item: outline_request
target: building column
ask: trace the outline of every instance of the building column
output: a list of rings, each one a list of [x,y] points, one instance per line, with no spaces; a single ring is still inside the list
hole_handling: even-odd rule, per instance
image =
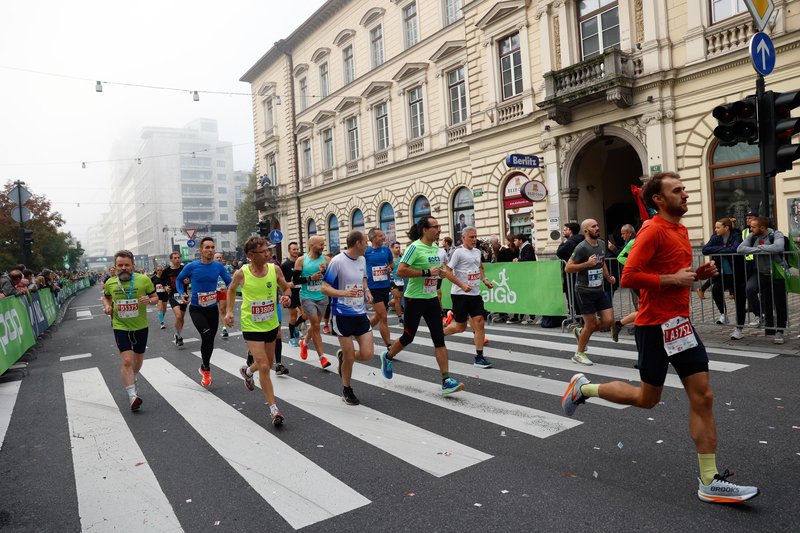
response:
[[[708,2],[691,1],[686,3],[687,15],[687,30],[685,36],[686,63],[687,65],[706,60],[705,26],[708,19]]]

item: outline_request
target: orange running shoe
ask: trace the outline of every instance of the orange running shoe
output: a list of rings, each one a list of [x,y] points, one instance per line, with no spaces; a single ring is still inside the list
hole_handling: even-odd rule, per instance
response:
[[[489,340],[486,336],[484,339],[484,345],[485,345],[489,344]]]
[[[452,310],[448,310],[446,316],[444,320],[444,325],[447,326],[451,324],[454,318],[454,314],[453,314]]]
[[[300,350],[300,356],[302,360],[306,360],[308,356],[308,347],[304,339],[299,340]]]
[[[320,356],[319,360],[322,367],[323,368],[327,368],[329,367],[331,363],[328,361],[326,357],[322,356]]]
[[[198,370],[202,377],[200,383],[203,387],[208,387],[211,385],[212,381],[211,374],[210,370],[203,370],[202,368]]]

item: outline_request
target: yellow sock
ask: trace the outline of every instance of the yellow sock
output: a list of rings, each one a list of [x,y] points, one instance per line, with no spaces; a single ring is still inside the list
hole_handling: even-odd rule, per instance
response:
[[[707,485],[711,483],[718,472],[716,461],[716,453],[710,454],[697,454],[698,458],[700,470],[700,477],[703,484]]]
[[[599,397],[599,388],[600,384],[594,384],[591,383],[582,385],[580,390],[583,395],[589,397]]]

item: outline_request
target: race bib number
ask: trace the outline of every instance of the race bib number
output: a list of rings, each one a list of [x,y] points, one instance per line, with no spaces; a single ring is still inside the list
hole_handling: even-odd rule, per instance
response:
[[[219,278],[217,284],[217,292],[224,292],[226,289],[226,285],[223,279]]]
[[[394,280],[394,282],[395,286],[399,287],[403,287],[404,285],[404,279],[402,278],[396,277]]]
[[[268,321],[273,317],[275,310],[275,305],[274,300],[262,300],[258,301],[252,301],[250,309],[251,313],[251,318],[254,323],[264,322]]]
[[[603,269],[601,268],[599,269],[592,269],[588,270],[588,287],[598,287],[602,286],[603,282]]]
[[[117,317],[123,319],[127,319],[134,318],[138,317],[139,313],[139,304],[138,300],[134,299],[123,299],[121,300],[117,300],[116,304],[117,308]]]
[[[322,284],[322,280],[309,280],[306,284],[306,289],[311,292],[321,292]]]
[[[344,289],[348,291],[354,287],[358,290],[356,297],[347,297],[343,299],[344,305],[351,308],[356,308],[364,305],[364,292],[363,288],[361,284],[346,284]]]
[[[467,282],[472,283],[480,281],[480,272],[468,272],[467,275]]]
[[[372,277],[373,281],[387,281],[389,274],[389,270],[388,266],[376,266],[372,267]]]
[[[422,289],[423,294],[436,294],[437,290],[437,283],[439,278],[433,277],[425,277],[423,281],[423,291]]]
[[[661,325],[663,333],[664,345],[667,355],[671,356],[698,346],[698,343],[692,326],[687,317],[674,317]]]
[[[198,303],[200,307],[207,307],[215,305],[217,304],[216,292],[198,292],[197,295]]]
[[[161,293],[165,292],[163,285],[159,284],[158,283],[155,287],[156,291],[157,292]]]

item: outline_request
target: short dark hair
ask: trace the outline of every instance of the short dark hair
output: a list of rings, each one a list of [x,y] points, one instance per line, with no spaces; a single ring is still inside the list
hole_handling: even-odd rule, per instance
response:
[[[763,216],[759,216],[754,218],[754,220],[760,227],[769,228],[770,224],[770,222],[769,218]]]
[[[354,230],[347,234],[346,243],[348,249],[353,247],[358,243],[365,239],[364,234],[360,231]]]
[[[294,245],[299,247],[299,244],[295,241],[292,241],[288,243],[287,247],[292,247],[290,246]]]
[[[254,236],[249,238],[244,245],[244,250],[246,254],[254,251],[258,248],[262,246],[267,246],[267,241],[263,238],[259,236]]]
[[[658,206],[653,200],[653,195],[659,195],[663,193],[663,180],[669,178],[680,179],[679,173],[669,171],[653,174],[650,179],[643,186],[641,190],[641,198],[645,205],[645,206],[654,210],[658,210]]]
[[[128,258],[133,262],[134,262],[134,257],[131,251],[122,249],[116,252],[114,256],[114,263],[116,263],[116,259],[119,257],[123,257]]]
[[[177,251],[174,251],[170,253],[169,257],[172,258],[173,255],[178,255],[179,258],[181,258],[181,253]]]
[[[523,234],[515,234],[517,235],[513,235],[513,239],[517,239],[523,242],[525,242],[527,241],[527,237]]]
[[[210,241],[213,243],[214,243],[214,239],[212,237],[208,236],[204,237],[203,237],[200,242],[200,247],[202,248],[205,242]]]
[[[580,233],[580,225],[576,222],[569,222],[565,224],[564,223],[564,227],[569,229],[572,233],[574,235],[579,235]]]

